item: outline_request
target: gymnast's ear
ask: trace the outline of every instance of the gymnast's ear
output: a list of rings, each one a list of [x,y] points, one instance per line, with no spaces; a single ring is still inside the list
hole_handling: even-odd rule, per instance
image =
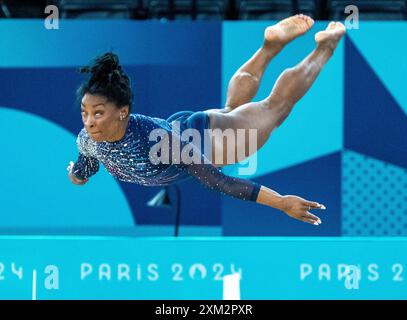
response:
[[[120,108],[120,118],[123,118],[124,119],[128,117],[129,113],[129,106],[127,105]]]

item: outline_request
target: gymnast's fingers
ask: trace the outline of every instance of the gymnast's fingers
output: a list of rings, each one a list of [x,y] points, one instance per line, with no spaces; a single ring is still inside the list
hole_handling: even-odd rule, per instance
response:
[[[67,171],[71,172],[72,169],[74,164],[73,161],[70,161],[68,166],[67,169],[66,167]]]
[[[312,220],[314,222],[321,223],[321,222],[320,218],[307,211],[303,217],[307,219]]]
[[[304,217],[300,219],[303,220],[301,221],[311,224],[315,225],[319,225],[323,222],[319,222],[313,219]]]
[[[308,210],[317,209],[325,210],[327,208],[324,205],[317,202],[310,201],[306,201],[305,205],[307,206]]]

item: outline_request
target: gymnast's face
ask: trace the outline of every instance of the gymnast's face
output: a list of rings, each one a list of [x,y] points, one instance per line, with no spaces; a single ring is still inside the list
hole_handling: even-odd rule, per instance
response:
[[[86,93],[83,97],[81,103],[81,111],[83,124],[91,139],[97,142],[106,141],[111,141],[109,142],[120,140],[124,134],[127,123],[128,106],[119,108],[113,103],[107,101],[107,98],[99,95],[93,95]]]

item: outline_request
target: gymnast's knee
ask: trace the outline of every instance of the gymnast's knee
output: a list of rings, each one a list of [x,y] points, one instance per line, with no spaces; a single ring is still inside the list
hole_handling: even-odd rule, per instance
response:
[[[280,110],[284,110],[292,106],[293,105],[293,101],[291,101],[290,97],[281,94],[275,91],[272,91],[268,97],[262,101],[266,108],[276,111]]]
[[[255,84],[259,84],[259,78],[252,74],[248,72],[244,71],[239,71],[233,76],[234,80],[239,81],[237,82],[243,86],[245,86]]]

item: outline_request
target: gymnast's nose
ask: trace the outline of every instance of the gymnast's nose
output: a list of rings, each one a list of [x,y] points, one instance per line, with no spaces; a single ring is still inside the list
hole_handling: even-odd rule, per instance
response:
[[[93,118],[94,117],[88,116],[84,119],[84,124],[86,128],[93,128],[95,126],[95,122]]]

